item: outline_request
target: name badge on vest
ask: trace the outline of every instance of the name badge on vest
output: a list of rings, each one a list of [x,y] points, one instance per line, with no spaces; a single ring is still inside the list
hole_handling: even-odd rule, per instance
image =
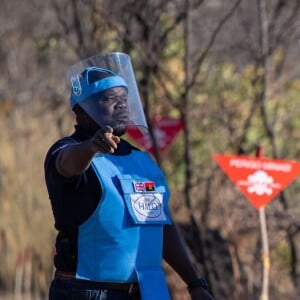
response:
[[[129,181],[126,177],[121,179],[120,180],[125,199],[125,202],[128,209],[129,213],[133,220],[137,224],[169,224],[171,223],[168,211],[166,195],[166,190],[165,186],[161,184],[160,180],[132,180],[132,177]]]

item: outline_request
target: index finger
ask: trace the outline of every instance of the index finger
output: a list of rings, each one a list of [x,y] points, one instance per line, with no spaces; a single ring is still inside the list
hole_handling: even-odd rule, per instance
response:
[[[107,125],[103,127],[102,130],[103,133],[112,133],[113,132],[113,128],[111,126]]]

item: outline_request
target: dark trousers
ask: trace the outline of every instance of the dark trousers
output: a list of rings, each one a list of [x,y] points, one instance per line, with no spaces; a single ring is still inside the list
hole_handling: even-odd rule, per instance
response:
[[[141,300],[141,297],[139,293],[131,295],[127,292],[108,289],[98,289],[95,285],[87,283],[77,282],[72,282],[64,281],[60,279],[54,279],[51,283],[49,291],[49,300]]]

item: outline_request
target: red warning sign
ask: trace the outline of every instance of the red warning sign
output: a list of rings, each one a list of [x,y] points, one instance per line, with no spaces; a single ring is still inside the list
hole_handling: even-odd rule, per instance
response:
[[[226,174],[241,191],[252,204],[257,209],[267,204],[300,174],[300,162],[275,159],[261,158],[242,156],[220,155],[216,155],[213,157]]]
[[[183,123],[181,119],[178,119],[166,117],[156,117],[153,121],[154,134],[156,141],[158,149],[162,152],[166,150],[173,141],[178,133],[183,129]],[[139,130],[138,128],[133,127],[129,127],[127,130],[128,135],[136,141],[140,145],[148,151],[153,154],[154,154],[153,144],[149,135],[144,136]]]

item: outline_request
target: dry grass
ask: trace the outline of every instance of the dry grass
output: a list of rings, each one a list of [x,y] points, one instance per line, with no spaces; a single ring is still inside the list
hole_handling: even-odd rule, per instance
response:
[[[5,281],[14,282],[14,278],[16,270],[17,261],[26,249],[32,249],[41,262],[42,267],[44,268],[46,273],[51,272],[52,266],[53,243],[55,236],[52,213],[44,181],[44,176],[43,163],[46,152],[51,144],[59,135],[56,129],[52,115],[45,115],[40,119],[33,111],[22,108],[12,110],[8,119],[1,115],[0,122],[0,128],[1,132],[0,141],[1,148],[0,155],[0,231],[2,235],[2,240],[0,244],[0,259],[6,263],[7,269],[1,268],[0,276],[4,277]],[[6,296],[0,294],[0,299],[9,299],[10,295]]]

